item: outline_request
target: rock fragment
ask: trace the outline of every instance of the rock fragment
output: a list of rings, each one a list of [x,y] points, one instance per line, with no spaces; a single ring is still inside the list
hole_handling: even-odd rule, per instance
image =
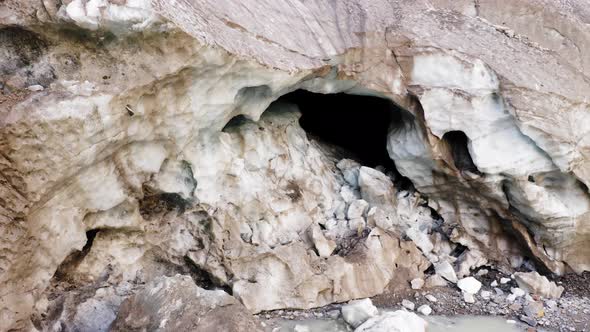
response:
[[[436,297],[431,294],[427,294],[426,296],[425,294],[425,298],[429,301],[432,302],[436,302],[438,301]]]
[[[313,224],[310,229],[310,236],[317,251],[320,257],[328,257],[332,254],[336,247],[335,241],[326,238],[321,228],[318,224]]]
[[[482,285],[478,280],[473,277],[467,277],[462,279],[457,282],[457,286],[463,291],[470,294],[477,294],[479,291]]]
[[[371,168],[362,166],[359,170],[359,174],[358,181],[362,198],[373,206],[379,207],[387,211],[392,209],[392,205],[396,200],[395,190],[390,179],[383,173]]]
[[[425,287],[427,288],[438,287],[446,287],[448,283],[445,279],[438,274],[434,274],[426,279],[425,283]]]
[[[436,273],[445,279],[453,283],[457,283],[458,279],[454,270],[451,264],[447,261],[442,262],[435,265],[435,269]]]
[[[345,202],[350,204],[351,203],[359,198],[358,196],[358,192],[356,192],[353,188],[349,187],[351,186],[343,185],[340,190],[340,195]]]
[[[420,289],[424,286],[425,282],[422,278],[416,278],[412,280],[411,281],[411,288],[415,290],[419,290]]]
[[[44,90],[44,87],[40,85],[31,85],[27,87],[27,90],[35,92]]]
[[[560,298],[564,290],[563,286],[558,286],[553,282],[550,281],[545,277],[536,272],[530,272],[526,273],[522,272],[518,272],[514,274],[516,281],[520,288],[532,294],[537,294],[544,297],[556,299]]]
[[[464,302],[469,303],[475,303],[475,298],[473,294],[467,292],[463,292],[463,296]]]
[[[536,319],[541,318],[545,315],[544,307],[542,303],[534,301],[530,301],[524,306],[523,310],[526,316]]]
[[[557,302],[557,301],[550,299],[545,301],[545,305],[546,305],[548,309],[552,310],[556,309],[558,305]]]
[[[341,311],[343,319],[350,325],[355,328],[359,326],[364,323],[368,319],[377,315],[379,310],[372,304],[372,301],[367,298],[365,299],[351,301],[347,304],[342,307]]]
[[[413,311],[415,308],[415,304],[411,301],[404,299],[401,303],[403,307],[411,311]]]
[[[489,271],[486,269],[480,269],[476,274],[476,276],[482,276],[487,275]]]
[[[423,315],[427,316],[431,314],[432,313],[432,309],[429,305],[425,304],[423,305],[422,305],[416,310]]]
[[[534,319],[524,315],[520,315],[522,316],[519,316],[519,319],[525,323],[533,327],[537,326],[537,321]]]
[[[368,209],[369,205],[365,200],[361,199],[360,200],[356,200],[351,203],[348,209],[347,214],[347,218],[350,219],[360,218],[364,217]]]
[[[341,171],[345,180],[349,185],[353,187],[357,187],[358,183],[359,169],[361,165],[357,162],[353,160],[349,159],[341,159],[336,165]]]
[[[513,287],[512,289],[511,287],[511,293],[514,294],[515,297],[521,297],[525,295],[527,293],[521,289],[517,287]]]

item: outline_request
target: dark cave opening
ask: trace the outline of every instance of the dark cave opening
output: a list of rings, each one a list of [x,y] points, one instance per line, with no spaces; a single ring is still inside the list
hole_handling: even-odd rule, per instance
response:
[[[236,128],[250,121],[252,121],[242,114],[235,116],[229,120],[223,128],[222,131],[225,132],[229,132],[234,128]]]
[[[280,97],[281,99],[297,105],[301,112],[300,125],[311,137],[342,148],[350,154],[349,158],[354,159],[369,167],[383,166],[388,170],[395,169],[394,164],[387,152],[387,136],[391,123],[396,120],[396,114],[403,110],[389,100],[377,97],[346,94],[342,93],[332,94],[320,94],[302,90],[298,90]]]
[[[184,256],[184,266],[177,268],[181,274],[189,274],[198,286],[205,289],[209,290],[213,290],[220,289],[224,291],[230,295],[233,295],[233,291],[230,286],[227,285],[213,276],[212,274],[198,266],[189,256]]]
[[[91,229],[86,232],[87,241],[82,250],[82,253],[86,254],[89,252],[96,237],[96,236],[100,230],[101,229]]]
[[[477,175],[482,175],[482,174],[474,163],[468,148],[469,140],[468,136],[464,132],[460,131],[449,131],[443,135],[443,140],[449,145],[454,163],[456,168],[461,172],[467,171]]]
[[[94,241],[97,235],[102,229],[91,229],[86,232],[86,236],[87,240],[81,251],[75,251],[66,257],[58,267],[54,274],[53,279],[59,281],[68,280],[70,273],[86,256],[90,251],[92,247]]]
[[[299,122],[309,138],[328,146],[335,154],[338,159],[347,158],[355,160],[361,164],[372,168],[383,167],[385,172],[393,178],[394,184],[398,190],[415,190],[411,180],[401,175],[389,155],[387,149],[387,143],[388,135],[391,130],[414,130],[414,116],[388,99],[374,96],[356,95],[341,93],[329,94],[315,93],[304,90],[297,90],[279,97],[276,102],[284,102],[297,105],[301,115]],[[223,128],[222,132],[230,132],[253,120],[242,114],[239,114],[230,119]]]

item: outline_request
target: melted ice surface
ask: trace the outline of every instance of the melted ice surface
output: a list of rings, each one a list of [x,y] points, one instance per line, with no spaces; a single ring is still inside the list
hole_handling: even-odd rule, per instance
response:
[[[527,326],[519,322],[513,323],[508,323],[506,318],[485,316],[454,316],[452,317],[438,316],[425,317],[429,324],[427,332],[471,332],[475,331],[480,332],[519,332],[526,331]],[[336,320],[320,319],[296,320],[286,320],[278,322],[280,328],[275,332],[289,332],[296,331],[295,326],[307,327],[309,332],[343,332],[354,331],[340,318]],[[536,331],[544,331],[541,328]]]

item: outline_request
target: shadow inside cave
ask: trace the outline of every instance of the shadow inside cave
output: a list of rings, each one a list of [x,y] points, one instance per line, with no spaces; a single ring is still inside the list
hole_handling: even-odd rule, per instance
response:
[[[304,90],[297,90],[279,98],[279,101],[284,101],[297,105],[301,113],[300,124],[311,139],[338,147],[343,153],[342,158],[349,158],[355,160],[361,164],[373,168],[381,166],[394,177],[396,186],[401,189],[407,189],[413,187],[411,181],[400,174],[396,168],[395,163],[390,157],[387,151],[387,140],[389,131],[395,128],[406,126],[407,111],[398,106],[389,99],[372,96],[347,94],[343,93],[327,94],[315,93]]]

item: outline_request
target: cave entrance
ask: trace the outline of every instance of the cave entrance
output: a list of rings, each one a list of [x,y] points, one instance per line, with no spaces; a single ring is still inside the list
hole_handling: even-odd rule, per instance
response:
[[[469,142],[469,139],[465,133],[461,131],[449,131],[443,135],[442,140],[447,143],[451,151],[451,154],[456,168],[462,173],[466,172],[470,172],[476,175],[483,175],[476,166],[470,154],[468,146]]]
[[[390,100],[378,97],[346,94],[342,93],[332,94],[320,94],[302,90],[298,90],[280,97],[280,99],[297,105],[301,112],[300,125],[307,133],[314,140],[336,146],[344,153],[341,157],[356,160],[362,164],[371,167],[382,166],[398,175],[395,165],[389,156],[387,150],[387,137],[390,126],[401,120],[401,112],[406,112],[397,106]]]

